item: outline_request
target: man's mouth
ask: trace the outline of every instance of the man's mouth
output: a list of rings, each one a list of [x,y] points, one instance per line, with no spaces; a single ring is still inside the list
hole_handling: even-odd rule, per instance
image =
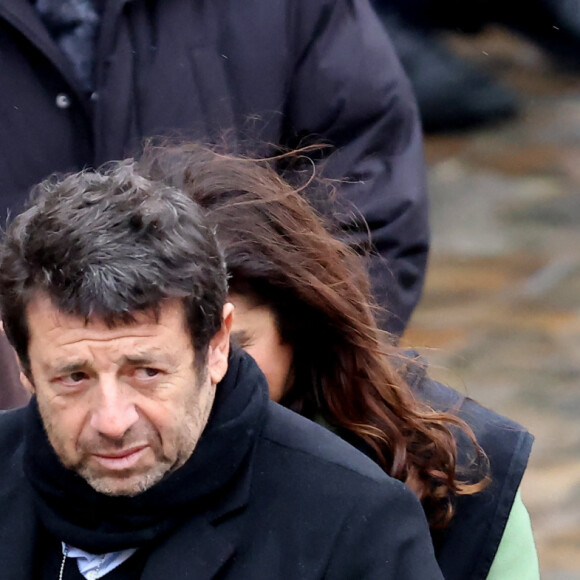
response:
[[[124,470],[134,467],[145,453],[149,445],[142,445],[125,450],[108,453],[99,454],[95,453],[92,455],[99,464],[103,467],[110,470]]]

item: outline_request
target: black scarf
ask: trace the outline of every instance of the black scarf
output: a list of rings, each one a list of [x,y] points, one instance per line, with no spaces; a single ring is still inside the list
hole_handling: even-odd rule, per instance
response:
[[[236,353],[230,356],[228,373],[217,387],[216,397],[208,423],[191,457],[184,465],[148,490],[134,497],[111,497],[96,492],[78,475],[62,465],[47,438],[35,399],[31,401],[27,410],[27,426],[24,462],[24,471],[33,489],[36,510],[42,523],[58,539],[92,553],[102,553],[138,547],[158,540],[194,514],[205,513],[241,482],[237,475],[247,463],[262,426],[267,400],[267,387],[265,379],[251,358],[243,353]]]

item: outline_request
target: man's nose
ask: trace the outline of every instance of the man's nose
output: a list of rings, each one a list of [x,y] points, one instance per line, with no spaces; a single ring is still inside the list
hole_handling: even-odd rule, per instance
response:
[[[102,377],[96,387],[91,413],[90,424],[93,429],[102,435],[114,439],[119,439],[138,421],[139,417],[129,387],[120,383],[116,377]]]

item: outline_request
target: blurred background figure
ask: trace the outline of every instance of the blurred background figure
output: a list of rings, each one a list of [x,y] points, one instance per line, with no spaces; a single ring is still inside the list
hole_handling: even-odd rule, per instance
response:
[[[466,129],[510,118],[517,114],[520,108],[520,99],[516,92],[448,48],[442,38],[442,30],[470,33],[480,32],[487,24],[499,24],[529,39],[554,59],[554,63],[577,71],[580,64],[580,0],[475,0],[468,2],[461,0],[373,0],[376,9],[392,38],[395,48],[412,83],[418,100],[424,127],[427,132],[436,132]]]
[[[311,172],[313,163],[321,161],[318,171],[340,183],[335,215],[341,214],[343,230],[353,246],[372,246],[371,271],[376,296],[392,315],[383,324],[396,334],[401,334],[421,293],[429,241],[422,137],[416,105],[408,81],[382,27],[368,0],[298,0],[242,2],[87,0],[11,0],[0,3],[0,70],[2,131],[0,135],[0,220],[21,209],[30,186],[54,172],[76,171],[136,154],[145,138],[159,135],[226,143],[228,149],[264,156],[310,143],[325,144],[305,167]]]

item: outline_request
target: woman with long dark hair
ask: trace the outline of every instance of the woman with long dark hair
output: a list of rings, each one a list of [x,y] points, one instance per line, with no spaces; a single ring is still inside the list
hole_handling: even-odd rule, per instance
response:
[[[378,328],[364,262],[328,231],[333,224],[323,224],[310,205],[265,161],[250,160],[217,153],[195,144],[163,149],[148,148],[140,164],[148,177],[164,180],[184,189],[208,213],[225,254],[230,280],[230,298],[235,307],[234,337],[256,360],[268,379],[271,398],[334,431],[376,461],[388,474],[406,483],[422,501],[431,529],[438,560],[446,579],[531,579],[539,577],[530,523],[518,493],[533,439],[521,426],[484,408],[447,387],[430,380],[416,354],[402,351]]]

